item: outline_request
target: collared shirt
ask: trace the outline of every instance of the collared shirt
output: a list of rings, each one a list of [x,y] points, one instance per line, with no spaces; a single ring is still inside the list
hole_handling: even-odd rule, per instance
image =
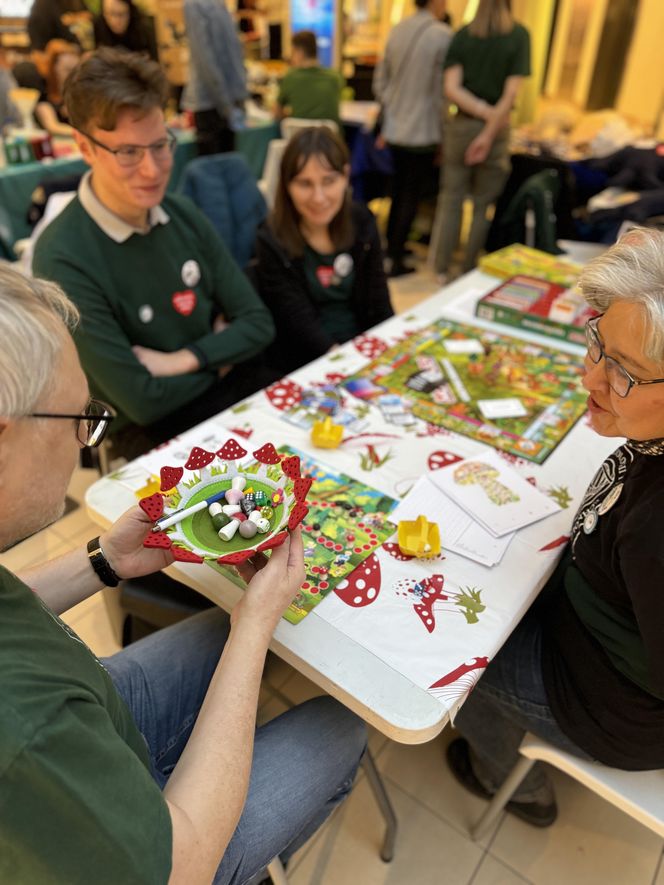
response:
[[[133,226],[108,209],[99,199],[94,192],[91,184],[92,171],[88,170],[84,175],[79,185],[78,196],[81,204],[87,213],[103,232],[117,243],[123,243],[135,234],[144,235],[148,234],[152,228],[159,224],[167,224],[170,220],[168,213],[159,205],[148,210],[148,227],[144,229]]]

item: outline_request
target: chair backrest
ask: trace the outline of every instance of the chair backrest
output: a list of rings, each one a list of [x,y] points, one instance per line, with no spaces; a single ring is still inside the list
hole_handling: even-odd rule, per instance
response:
[[[611,768],[592,761],[583,760],[560,750],[528,733],[520,746],[520,753],[528,758],[543,761],[561,770],[664,838],[664,770],[650,771],[625,771]]]
[[[546,169],[529,177],[523,182],[506,207],[494,220],[494,224],[499,230],[497,234],[502,246],[517,242],[523,243],[552,254],[559,254],[560,250],[556,244],[556,218],[554,206],[560,187],[558,172],[552,169]]]
[[[250,169],[244,157],[238,153],[231,152],[194,159],[185,168],[178,188],[179,192],[191,198],[210,220],[235,259],[242,268],[247,264],[253,253],[256,230],[267,214],[267,206]]]
[[[326,126],[332,129],[336,133],[340,132],[338,125],[335,121],[327,119],[310,119],[290,117],[285,117],[281,122],[281,133],[283,138],[289,139],[301,129],[306,128],[320,126]]]
[[[269,209],[273,209],[277,186],[279,181],[281,161],[283,154],[288,143],[288,139],[283,138],[279,139],[273,139],[269,142],[262,176],[257,185],[261,191]]]

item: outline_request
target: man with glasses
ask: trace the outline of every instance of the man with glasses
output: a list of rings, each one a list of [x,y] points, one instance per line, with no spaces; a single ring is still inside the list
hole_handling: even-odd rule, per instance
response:
[[[216,607],[149,637],[100,662],[58,616],[103,589],[163,568],[173,562],[170,552],[142,547],[153,523],[135,506],[100,536],[54,560],[15,575],[0,565],[0,883],[94,883],[245,883],[279,854],[284,861],[310,836],[348,792],[367,739],[363,723],[331,698],[316,698],[255,729],[257,703],[265,657],[273,631],[304,577],[300,530],[270,558],[241,571],[248,585],[230,619]],[[56,285],[26,278],[6,265],[0,267],[0,519],[0,552],[44,527],[62,515],[66,490],[82,446],[99,444],[112,417],[109,408],[91,399],[70,333],[77,321],[77,310]]]
[[[85,60],[66,82],[65,100],[81,153],[91,169],[83,178],[77,196],[39,238],[33,262],[34,274],[58,282],[81,310],[82,322],[75,338],[79,354],[94,393],[118,409],[113,431],[116,448],[130,458],[231,405],[269,382],[257,358],[275,335],[271,316],[207,220],[187,199],[166,193],[176,140],[166,127],[163,110],[169,89],[161,67],[146,58],[115,49],[100,49]]]

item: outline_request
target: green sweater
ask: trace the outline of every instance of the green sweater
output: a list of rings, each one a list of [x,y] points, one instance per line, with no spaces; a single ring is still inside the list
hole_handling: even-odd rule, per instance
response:
[[[150,771],[150,759],[144,739],[105,669],[84,644],[25,584],[0,566],[0,802],[0,882],[16,885],[55,882],[71,885],[167,882],[171,867],[172,831],[168,807]]]
[[[167,194],[162,204],[171,221],[153,227],[147,235],[135,234],[121,244],[114,241],[92,220],[76,197],[39,238],[33,262],[34,275],[58,282],[78,307],[82,317],[75,339],[83,368],[87,374],[93,394],[111,403],[119,411],[113,430],[117,430],[129,421],[143,426],[152,424],[204,393],[216,380],[218,367],[245,361],[261,352],[274,338],[274,327],[270,314],[204,215],[186,198]],[[133,355],[132,344],[169,352],[192,345],[208,366],[194,373],[169,377],[153,377]],[[230,326],[217,334],[212,331],[213,320],[221,313]]]

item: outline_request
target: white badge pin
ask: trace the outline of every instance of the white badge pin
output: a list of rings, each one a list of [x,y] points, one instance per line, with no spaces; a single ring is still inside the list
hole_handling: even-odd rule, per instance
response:
[[[620,497],[624,485],[621,483],[614,487],[599,505],[597,508],[598,515],[602,516],[608,512],[616,503]]]
[[[154,311],[152,307],[148,304],[144,304],[139,308],[138,313],[140,321],[146,324],[151,322],[154,316]]]
[[[352,256],[347,253],[341,253],[335,257],[333,264],[333,269],[336,275],[341,278],[345,278],[352,272],[354,264]]]
[[[197,285],[201,278],[201,274],[200,267],[197,261],[190,259],[185,262],[182,267],[181,274],[182,279],[185,285],[189,287],[192,287]]]
[[[584,533],[588,535],[592,533],[595,529],[598,523],[599,518],[596,510],[592,509],[586,513],[583,522],[583,529]]]

